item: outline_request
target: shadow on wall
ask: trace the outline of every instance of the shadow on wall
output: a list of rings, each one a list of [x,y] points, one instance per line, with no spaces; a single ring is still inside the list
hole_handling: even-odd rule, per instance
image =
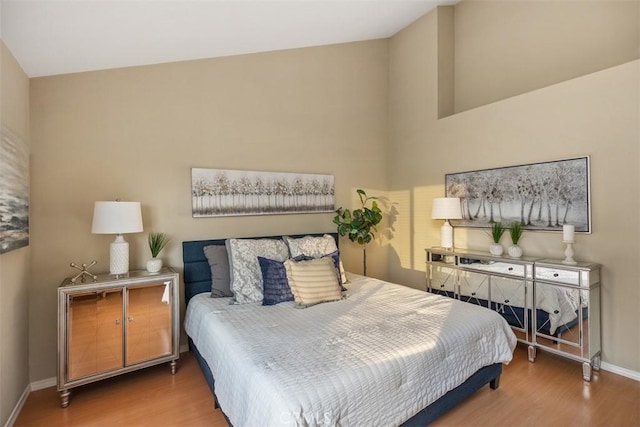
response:
[[[425,283],[426,261],[425,248],[440,246],[440,229],[443,220],[431,220],[432,203],[435,198],[442,197],[444,193],[444,185],[440,184],[386,192],[392,209],[388,211],[388,236],[389,247],[388,262],[389,280],[395,282],[421,289]],[[526,230],[524,245],[520,244],[526,256],[533,256],[564,259],[565,246],[562,242],[562,230],[555,232]],[[458,227],[454,227],[454,248],[465,249],[487,253],[492,240],[487,228]]]

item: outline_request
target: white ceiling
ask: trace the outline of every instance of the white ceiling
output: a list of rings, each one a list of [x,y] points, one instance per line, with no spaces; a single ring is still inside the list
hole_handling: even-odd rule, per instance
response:
[[[144,0],[132,1],[110,0],[101,1],[85,0],[0,0],[1,38],[29,77],[43,76],[112,68],[260,52],[274,50],[340,43],[390,37],[439,4],[454,4],[458,0],[280,0]]]

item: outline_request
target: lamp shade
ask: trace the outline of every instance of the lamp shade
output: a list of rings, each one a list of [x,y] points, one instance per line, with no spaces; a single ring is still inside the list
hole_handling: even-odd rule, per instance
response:
[[[432,211],[432,219],[462,219],[460,200],[459,198],[446,198],[436,198],[433,200]]]
[[[140,203],[136,202],[110,201],[96,201],[94,207],[94,211],[92,229],[92,234],[121,234],[143,232],[143,227]]]

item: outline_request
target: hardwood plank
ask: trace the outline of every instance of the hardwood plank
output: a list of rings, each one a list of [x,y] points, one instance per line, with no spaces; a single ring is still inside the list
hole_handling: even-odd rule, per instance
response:
[[[438,427],[467,425],[480,426],[534,425],[540,426],[640,426],[640,382],[635,381],[606,371],[594,372],[592,382],[582,381],[582,364],[538,350],[536,363],[530,363],[527,358],[527,347],[519,344],[514,353],[514,360],[508,365],[504,366],[499,389],[494,391],[484,387],[452,411],[440,418],[431,425]]]
[[[188,353],[182,353],[179,361],[176,375],[171,375],[168,364],[163,364],[73,389],[69,407],[61,409],[57,391],[53,387],[31,393],[14,426],[112,426],[116,425],[139,426],[227,426],[220,411],[214,409],[214,400],[194,357]]]
[[[433,423],[435,427],[456,426],[508,426],[512,425],[537,426],[640,426],[640,382],[603,371],[594,373],[592,382],[583,382],[581,374],[582,364],[539,351],[536,363],[528,363],[526,347],[519,345],[515,352],[513,361],[504,367],[499,390],[491,390],[486,386],[457,407]],[[192,354],[181,354],[176,375],[170,375],[168,366],[164,364],[78,388],[72,392],[71,402],[68,408],[61,408],[55,387],[31,393],[14,426],[111,426],[116,425],[155,426],[226,426],[222,413],[214,408],[214,400]]]

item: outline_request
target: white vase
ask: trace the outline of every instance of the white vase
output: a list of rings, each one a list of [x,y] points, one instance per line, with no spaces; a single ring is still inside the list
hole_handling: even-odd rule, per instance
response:
[[[162,259],[158,258],[152,258],[147,261],[146,266],[147,271],[152,273],[156,273],[160,271],[162,267]]]
[[[489,248],[490,253],[494,256],[501,256],[503,253],[504,249],[502,245],[498,243],[492,243]]]
[[[508,253],[511,258],[520,258],[523,254],[522,248],[515,244],[508,247]]]

